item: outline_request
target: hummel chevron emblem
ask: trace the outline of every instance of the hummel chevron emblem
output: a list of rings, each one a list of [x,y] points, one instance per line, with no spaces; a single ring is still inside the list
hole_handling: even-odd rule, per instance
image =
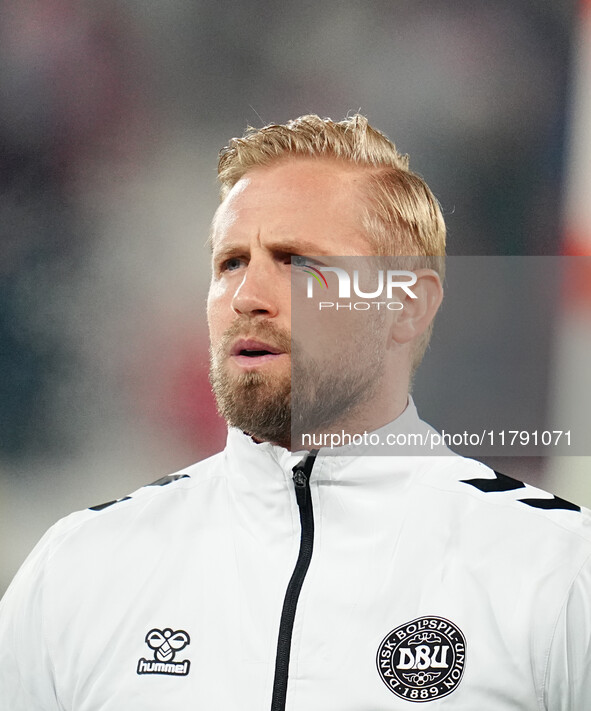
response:
[[[475,487],[481,491],[486,493],[495,492],[503,492],[517,489],[525,487],[524,483],[507,476],[501,473],[494,471],[496,478],[485,478],[465,480],[461,480],[461,483],[465,483]]]
[[[180,479],[186,478],[190,478],[188,474],[171,474],[173,475],[168,475],[161,478],[145,486],[165,486],[171,483]]]
[[[495,471],[495,478],[479,478],[467,480],[461,480],[460,483],[465,483],[475,487],[485,493],[489,493],[504,492],[524,488],[526,487],[524,483],[507,476],[499,472]],[[555,510],[560,509],[580,512],[581,508],[577,505],[555,496],[551,498],[533,498],[519,499],[518,501],[534,508],[549,510]]]
[[[115,504],[132,499],[129,495],[120,499],[107,502],[102,504],[89,507],[89,510],[96,511],[101,511]]]
[[[580,512],[581,508],[577,505],[553,495],[553,498],[549,499],[548,498],[524,499],[519,500],[519,501],[532,507],[549,510],[552,509],[561,509]]]

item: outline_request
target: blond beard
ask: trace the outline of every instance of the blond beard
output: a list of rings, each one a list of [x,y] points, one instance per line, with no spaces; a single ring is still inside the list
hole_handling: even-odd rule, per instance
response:
[[[279,375],[256,371],[251,371],[233,375],[229,373],[226,361],[232,342],[242,335],[273,343],[283,352],[289,355],[291,351],[291,342],[289,336],[266,322],[250,323],[237,320],[226,331],[217,347],[210,347],[210,380],[216,399],[219,413],[230,426],[238,427],[260,441],[267,441],[289,447],[291,424],[291,371]]]
[[[266,441],[291,449],[291,444],[301,442],[301,434],[326,430],[333,423],[345,419],[357,406],[366,402],[374,396],[383,368],[383,355],[379,349],[375,338],[355,344],[348,343],[349,348],[339,350],[331,361],[320,363],[291,342],[290,337],[267,322],[247,324],[237,321],[226,332],[217,347],[211,347],[210,381],[216,398],[219,413],[230,426],[237,427],[259,441]],[[231,374],[227,365],[228,354],[232,343],[241,335],[271,343],[291,357],[291,370],[280,375],[256,371]],[[359,350],[364,348],[368,351],[362,358]]]

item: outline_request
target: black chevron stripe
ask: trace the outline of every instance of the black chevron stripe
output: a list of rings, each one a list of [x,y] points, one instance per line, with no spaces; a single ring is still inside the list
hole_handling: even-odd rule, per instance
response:
[[[467,480],[461,480],[461,483],[465,483],[475,487],[481,491],[486,493],[497,492],[503,492],[523,488],[525,487],[524,483],[503,474],[499,472],[495,471],[495,478],[479,478]]]
[[[95,506],[89,507],[89,510],[96,511],[101,511],[113,505],[130,499],[131,497],[127,496],[120,499],[111,501]]]
[[[145,486],[164,486],[174,481],[184,478],[190,478],[188,474],[175,474],[171,475],[168,475],[161,478]]]
[[[535,508],[550,510],[553,509],[561,509],[580,512],[581,508],[577,505],[555,496],[553,498],[521,499],[520,502]]]

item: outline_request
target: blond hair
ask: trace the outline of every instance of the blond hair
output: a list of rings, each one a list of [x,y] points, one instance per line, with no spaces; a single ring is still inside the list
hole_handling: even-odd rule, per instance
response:
[[[229,143],[220,153],[218,169],[222,202],[236,183],[252,168],[264,166],[292,157],[326,158],[340,161],[365,169],[368,177],[362,189],[365,202],[362,219],[364,228],[372,242],[378,256],[417,256],[432,257],[427,264],[443,276],[446,232],[444,221],[439,204],[424,180],[410,170],[408,156],[400,154],[393,143],[382,133],[370,125],[366,117],[356,114],[338,122],[312,114],[299,117],[282,125],[271,124],[259,129],[249,127],[243,137],[231,139]]]
[[[336,160],[363,169],[368,176],[361,189],[364,202],[362,213],[362,226],[371,241],[377,256],[423,257],[418,264],[415,258],[409,268],[420,266],[435,269],[443,280],[445,263],[446,228],[439,203],[424,180],[409,169],[409,159],[407,155],[400,154],[393,143],[381,132],[371,126],[365,116],[356,114],[337,122],[310,113],[283,124],[271,124],[259,129],[249,127],[243,137],[231,139],[228,145],[221,150],[218,166],[221,200],[225,199],[235,184],[251,169],[270,165],[294,157]],[[416,369],[422,358],[431,334],[431,326],[417,343],[413,356],[412,371]]]

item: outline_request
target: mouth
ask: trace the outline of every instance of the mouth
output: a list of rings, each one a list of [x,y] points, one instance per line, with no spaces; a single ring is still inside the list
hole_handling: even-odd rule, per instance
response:
[[[277,347],[258,340],[250,339],[239,339],[233,346],[230,351],[231,359],[237,364],[242,367],[256,367],[260,365],[274,361],[286,354]]]

